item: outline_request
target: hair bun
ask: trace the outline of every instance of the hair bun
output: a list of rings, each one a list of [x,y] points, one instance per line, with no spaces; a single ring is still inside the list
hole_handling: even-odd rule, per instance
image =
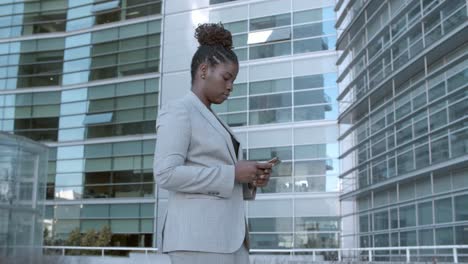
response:
[[[226,30],[222,24],[223,23],[204,23],[206,24],[201,24],[196,28],[195,33],[195,37],[198,41],[201,46],[203,45],[214,46],[218,45],[222,46],[227,49],[232,49],[232,36],[230,31]]]

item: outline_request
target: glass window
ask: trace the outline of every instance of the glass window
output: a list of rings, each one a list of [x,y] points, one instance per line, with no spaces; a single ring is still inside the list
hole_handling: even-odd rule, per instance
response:
[[[416,246],[417,241],[416,238],[416,231],[410,231],[406,232],[401,232],[400,235],[400,246]]]
[[[283,26],[290,25],[291,18],[289,17],[291,16],[288,12],[287,14],[283,14],[266,17],[259,18],[253,19],[250,20],[250,30],[258,30],[262,29],[278,27]]]
[[[77,218],[81,217],[80,216],[80,206],[78,205],[60,205],[55,208],[55,218],[61,219],[60,218],[64,219]]]
[[[247,46],[248,40],[248,35],[246,34],[241,34],[239,35],[234,35],[233,38],[233,46],[237,48],[238,47],[240,47]],[[269,40],[271,39],[270,37]]]
[[[296,121],[315,120],[332,119],[336,119],[338,115],[337,106],[335,105],[330,105],[326,104],[328,105],[322,105],[302,107],[296,107],[294,113],[294,120]]]
[[[251,239],[251,247],[257,249],[277,249],[292,248],[293,238],[292,239],[292,234],[252,234],[250,235]]]
[[[414,160],[413,151],[411,150],[401,154],[400,153],[397,157],[398,167],[398,174],[401,174],[406,173],[414,169]]]
[[[56,234],[67,234],[67,235],[72,231],[77,228],[79,228],[80,224],[79,220],[63,220],[59,219],[61,220],[56,220],[54,227],[55,230],[54,230]]]
[[[290,93],[285,93],[283,94],[264,95],[262,96],[254,96],[250,97],[250,105],[249,105],[251,110],[264,109],[275,108],[286,107],[291,106],[292,102],[291,95]]]
[[[270,44],[255,46],[250,47],[250,60],[265,58],[278,56],[289,55],[291,54],[291,43],[289,42],[282,42],[284,43]]]
[[[112,144],[108,143],[106,144],[91,144],[85,145],[85,154],[86,158],[92,158],[105,157],[109,157],[111,156],[111,152]]]
[[[430,145],[426,144],[415,148],[415,156],[416,160],[415,161],[417,170],[418,169],[423,168],[429,165],[430,161],[429,160],[429,146]]]
[[[133,220],[111,220],[111,229],[112,233],[139,233],[139,221],[140,220],[137,219]]]
[[[272,42],[291,39],[291,35],[290,28],[279,28],[281,29],[276,29],[264,31],[253,32],[248,34],[248,37],[247,44],[251,45],[252,44],[256,44]]]
[[[108,123],[112,121],[113,113],[100,113],[102,114],[86,115],[83,122],[83,125],[87,125],[104,123]]]
[[[294,93],[294,104],[297,105],[319,104],[322,103],[334,103],[337,97],[337,89],[321,89],[317,90],[313,90],[301,92],[298,91]]]
[[[82,220],[81,223],[81,232],[84,233],[90,230],[98,231],[102,229],[102,228],[106,226],[109,227],[109,220],[96,220],[92,219],[94,220]]]
[[[415,211],[415,207],[414,205],[410,205],[410,206],[401,207],[400,210],[400,228],[414,226],[416,225],[416,218]]]
[[[270,148],[249,149],[249,159],[252,160],[256,160],[263,161],[268,160],[274,157],[278,157],[279,159],[283,161],[290,160],[292,159],[292,152],[291,147],[272,147]]]
[[[336,38],[334,37],[320,37],[322,38],[317,38],[301,40],[294,41],[294,47],[293,45],[294,54],[301,53],[312,52],[324,50],[328,50],[335,49],[336,42]]]
[[[398,228],[399,219],[398,214],[398,210],[395,208],[390,210],[390,225],[392,229]]]
[[[449,227],[445,228],[439,228],[435,230],[436,240],[436,244],[439,245],[453,245],[454,240],[453,231],[452,227]]]
[[[334,164],[333,160],[312,160],[310,161],[296,161],[294,165],[295,175],[297,176],[320,175],[329,175],[335,173],[336,173],[337,168],[337,164]]]
[[[313,145],[299,145],[295,146],[294,153],[296,159],[312,159],[321,158],[334,157],[338,157],[338,145],[336,144],[315,144]]]
[[[418,231],[419,237],[419,245],[423,246],[428,245],[434,245],[433,229],[428,229],[426,230],[420,230]]]
[[[295,230],[298,231],[332,231],[339,230],[339,223],[338,219],[331,217],[296,217],[294,218],[295,222]]]
[[[109,205],[93,205],[85,204],[82,209],[81,212],[81,218],[105,218],[109,217]]]
[[[374,229],[375,231],[380,230],[384,230],[388,229],[388,221],[389,223],[388,211],[381,211],[383,212],[374,213]]]
[[[294,77],[294,90],[299,90],[313,88],[329,87],[333,87],[336,86],[336,73],[328,73],[324,74],[319,74],[306,76],[302,76]]]
[[[447,199],[442,199],[434,201],[435,213],[435,217],[436,223],[452,222],[452,202],[451,198],[445,198]]]
[[[468,244],[468,225],[462,225],[464,226],[459,226],[455,227],[456,240],[456,244],[459,245],[464,245]]]
[[[86,160],[85,171],[107,171],[111,170],[111,160],[110,158],[104,159],[106,158],[103,158],[99,159],[88,159]]]
[[[359,217],[359,228],[360,226],[359,232],[361,233],[368,232],[369,230],[369,215],[363,215]]]
[[[328,8],[319,9],[315,9],[302,11],[294,12],[293,17],[293,22],[294,24],[305,23],[313,21],[319,21],[323,20],[334,19],[335,17],[335,13],[332,7],[328,7]]]
[[[296,235],[295,240],[295,246],[299,248],[337,248],[339,245],[338,237],[338,233],[312,233],[308,234],[302,234]]]
[[[249,230],[252,232],[292,232],[292,218],[290,217],[276,217],[274,218],[250,218],[248,222],[249,222]]]
[[[448,139],[447,137],[443,137],[439,139],[432,142],[431,146],[432,162],[435,163],[441,162],[447,160],[449,156],[448,145]]]
[[[421,225],[425,225],[432,224],[433,221],[431,220],[433,219],[432,214],[432,202],[424,202],[426,203],[422,203],[418,204],[418,224]]]
[[[256,94],[269,93],[287,91],[291,91],[291,79],[289,78],[285,78],[283,79],[269,80],[265,81],[251,82],[249,86],[249,94],[254,95]]]
[[[313,23],[304,25],[294,26],[293,33],[294,39],[313,37],[332,34],[335,34],[334,21],[324,21],[326,22]]]
[[[154,217],[154,213],[155,205],[153,204],[140,204],[140,217],[147,217],[151,218]]]
[[[468,195],[463,195],[459,196],[456,196],[455,199],[455,207],[456,221],[463,221],[468,220]],[[466,178],[467,177],[466,172],[467,174],[466,170],[465,173],[464,177]]]
[[[142,146],[141,141],[130,141],[128,142],[124,142],[114,143],[113,146],[113,155],[116,156],[135,155],[141,154],[142,150]]]
[[[140,214],[139,213],[139,204],[111,204],[110,207],[110,217],[115,218],[138,218]]]
[[[225,28],[225,29],[229,30],[232,34],[243,32],[247,32],[248,31],[247,26],[247,21],[236,21],[238,22],[234,22],[223,24]]]

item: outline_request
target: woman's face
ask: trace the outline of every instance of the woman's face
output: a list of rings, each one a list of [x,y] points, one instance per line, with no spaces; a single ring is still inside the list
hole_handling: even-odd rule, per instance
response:
[[[239,70],[239,66],[234,63],[222,63],[215,65],[201,68],[202,74],[205,74],[205,79],[201,79],[204,83],[203,88],[203,93],[205,97],[209,103],[220,104],[224,102],[229,96],[233,89],[233,83],[237,76]]]

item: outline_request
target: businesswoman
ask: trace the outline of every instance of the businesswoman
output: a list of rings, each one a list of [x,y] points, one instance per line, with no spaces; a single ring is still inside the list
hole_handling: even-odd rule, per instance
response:
[[[158,187],[169,190],[168,207],[163,217],[158,247],[164,252],[169,254],[173,264],[208,264],[212,263],[235,264],[249,263],[248,249],[249,245],[244,209],[244,200],[254,199],[256,188],[266,186],[270,175],[272,164],[243,160],[240,144],[233,132],[211,109],[212,104],[222,104],[233,90],[233,83],[239,71],[239,64],[236,56],[232,49],[232,34],[220,24],[202,24],[194,31],[200,45],[193,56],[191,66],[191,91],[184,97],[164,105],[159,114],[157,122],[157,138],[154,165],[154,174]]]

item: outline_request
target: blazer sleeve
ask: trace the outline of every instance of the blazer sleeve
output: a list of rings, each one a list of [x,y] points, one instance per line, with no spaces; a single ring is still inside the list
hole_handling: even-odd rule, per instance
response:
[[[232,195],[235,179],[235,169],[234,165],[225,165],[221,164],[214,167],[207,167],[189,166],[185,165],[191,138],[191,132],[190,112],[183,103],[179,101],[178,103],[169,103],[160,111],[156,125],[157,135],[154,163],[154,176],[157,183],[160,187],[171,191],[193,193],[198,193],[218,196],[228,198]]]

